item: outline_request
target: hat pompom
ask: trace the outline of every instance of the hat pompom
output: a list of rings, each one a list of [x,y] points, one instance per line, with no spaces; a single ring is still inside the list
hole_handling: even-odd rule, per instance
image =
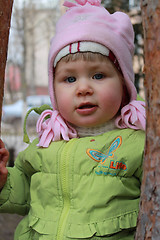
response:
[[[78,6],[79,5],[83,6],[88,3],[91,5],[98,6],[102,5],[101,4],[101,0],[75,0],[76,2],[77,3],[73,3],[69,1],[65,1],[63,5],[70,8],[71,7]]]

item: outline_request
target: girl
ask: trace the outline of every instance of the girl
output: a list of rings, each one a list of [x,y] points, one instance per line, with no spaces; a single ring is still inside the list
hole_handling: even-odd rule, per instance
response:
[[[53,109],[43,111],[37,123],[37,131],[40,137],[34,140],[25,151],[21,152],[16,160],[14,168],[6,168],[8,154],[1,141],[0,184],[1,191],[0,198],[0,212],[18,213],[25,216],[18,226],[15,233],[14,240],[47,240],[78,239],[133,240],[138,217],[145,134],[145,115],[144,102],[136,101],[137,95],[134,83],[134,77],[132,65],[132,59],[134,48],[134,35],[131,23],[127,15],[120,12],[111,14],[100,5],[101,0],[76,0],[76,4],[66,1],[64,5],[69,8],[67,12],[61,18],[57,24],[55,37],[52,39],[49,56],[49,91]]]

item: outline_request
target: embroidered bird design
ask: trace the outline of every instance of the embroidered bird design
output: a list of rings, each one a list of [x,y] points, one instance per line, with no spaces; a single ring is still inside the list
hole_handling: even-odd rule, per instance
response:
[[[110,158],[108,157],[113,158],[114,156],[114,152],[121,146],[122,142],[122,138],[123,137],[119,136],[115,138],[110,145],[108,149],[107,154],[105,154],[97,150],[93,149],[87,149],[87,151],[86,151],[90,158],[91,157],[94,161],[101,162],[101,164],[104,164],[107,158]]]

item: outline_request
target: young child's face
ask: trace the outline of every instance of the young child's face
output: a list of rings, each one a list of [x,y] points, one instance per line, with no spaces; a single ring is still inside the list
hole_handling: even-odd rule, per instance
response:
[[[95,59],[95,61],[87,61],[80,59],[81,60],[70,61],[66,63],[62,60],[57,64],[55,72],[54,87],[57,108],[64,119],[73,124],[80,127],[90,127],[97,126],[101,124],[105,123],[113,118],[117,113],[120,107],[122,100],[123,91],[122,82],[122,78],[121,74],[117,71],[110,60],[106,56],[106,60],[102,61]]]

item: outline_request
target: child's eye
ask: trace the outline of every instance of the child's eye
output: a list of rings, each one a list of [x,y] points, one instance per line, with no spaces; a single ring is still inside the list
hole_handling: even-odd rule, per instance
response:
[[[93,78],[93,79],[97,79],[98,80],[104,78],[104,75],[100,73],[98,73],[94,75]]]
[[[75,82],[76,80],[76,78],[71,76],[71,77],[66,78],[65,81],[71,83]]]

